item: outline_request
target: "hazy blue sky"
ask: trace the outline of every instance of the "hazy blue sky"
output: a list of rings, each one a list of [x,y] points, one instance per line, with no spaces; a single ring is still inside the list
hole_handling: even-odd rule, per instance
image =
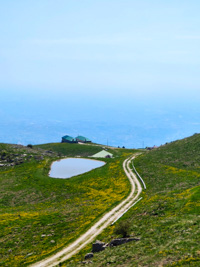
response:
[[[1,92],[0,107],[0,119],[10,118],[10,126],[16,119],[22,120],[25,116],[30,123],[36,113],[38,118],[43,116],[43,121],[50,119],[60,120],[62,113],[71,114],[65,121],[66,125],[71,115],[74,119],[81,115],[88,118],[93,117],[93,122],[100,122],[104,125],[108,124],[112,131],[112,121],[116,122],[116,129],[121,126],[125,116],[129,116],[126,120],[127,124],[132,120],[132,125],[128,131],[133,132],[140,122],[140,135],[143,129],[150,129],[155,122],[153,144],[158,137],[158,143],[166,141],[167,136],[167,130],[171,130],[171,134],[168,133],[169,140],[199,131],[200,97],[200,2],[196,0],[139,0],[16,0],[0,0],[0,88]],[[165,127],[161,131],[162,125],[164,121]],[[145,135],[139,142],[145,141]],[[96,126],[91,123],[90,128]],[[86,123],[83,118],[82,124]]]
[[[92,90],[99,90],[103,93],[122,93],[153,94],[158,92],[162,94],[186,92],[199,94],[200,26],[200,1],[170,0],[166,1],[154,0],[142,0],[138,1],[130,0],[70,0],[7,0],[0,0],[0,79],[1,87],[16,89],[23,88],[27,90],[37,90],[46,89],[54,91],[63,90],[69,90],[84,91],[86,94]]]

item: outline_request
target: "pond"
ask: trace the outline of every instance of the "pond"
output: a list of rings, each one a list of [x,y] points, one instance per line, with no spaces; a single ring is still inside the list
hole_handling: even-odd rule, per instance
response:
[[[78,158],[68,158],[60,160],[59,160],[52,163],[50,173],[49,171],[49,176],[53,178],[69,178],[78,175],[82,174],[91,170],[102,166],[105,165],[105,162],[94,160]]]

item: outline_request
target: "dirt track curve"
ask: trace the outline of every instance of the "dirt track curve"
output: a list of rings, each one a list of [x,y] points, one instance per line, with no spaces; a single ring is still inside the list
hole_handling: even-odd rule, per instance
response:
[[[114,222],[119,218],[137,201],[139,196],[142,191],[142,188],[136,176],[129,167],[129,162],[136,157],[136,153],[135,155],[127,159],[123,163],[123,167],[126,174],[131,184],[131,191],[127,198],[114,208],[106,214],[88,230],[82,235],[72,243],[63,248],[62,250],[50,256],[45,259],[30,265],[30,267],[48,267],[55,266],[64,261],[68,259],[77,253],[89,243],[93,241],[103,230]]]

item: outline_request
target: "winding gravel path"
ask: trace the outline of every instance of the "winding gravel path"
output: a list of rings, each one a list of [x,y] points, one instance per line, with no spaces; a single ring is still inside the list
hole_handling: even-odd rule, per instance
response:
[[[130,161],[138,155],[136,154],[127,159],[123,163],[123,168],[131,184],[131,191],[127,198],[114,208],[106,214],[87,231],[76,240],[72,243],[63,248],[62,250],[34,264],[30,265],[30,267],[48,267],[55,266],[64,261],[68,259],[77,253],[89,243],[91,243],[103,230],[114,222],[119,218],[137,201],[139,196],[142,191],[142,188],[136,176],[132,171],[133,170],[129,167]]]

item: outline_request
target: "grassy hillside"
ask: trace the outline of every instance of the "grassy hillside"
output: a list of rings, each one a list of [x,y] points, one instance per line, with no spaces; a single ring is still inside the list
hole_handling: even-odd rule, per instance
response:
[[[38,149],[42,149],[46,151],[51,151],[55,153],[57,153],[61,156],[74,157],[89,157],[101,151],[106,149],[106,150],[114,155],[114,157],[119,157],[124,153],[130,153],[134,151],[131,149],[120,149],[113,147],[108,147],[104,145],[95,144],[91,143],[85,144],[71,143],[73,144],[67,143],[46,143],[48,144],[35,145],[34,148]]]
[[[73,143],[75,144],[65,143],[50,143],[46,144],[43,144],[34,146],[35,148],[39,148],[47,150],[50,150],[70,157],[77,156],[86,157],[91,156],[101,151],[103,146],[90,144],[81,144]]]
[[[140,238],[140,241],[108,249],[95,255],[90,266],[107,266],[108,264],[114,266],[200,266],[200,248],[199,244],[200,236],[200,135],[197,134],[191,137],[171,143],[149,152],[138,157],[134,162],[136,168],[146,182],[147,189],[143,194],[143,198],[137,205],[127,212],[115,226],[107,229],[98,239],[107,242],[116,237],[115,230],[121,224],[126,221],[130,226],[130,232],[132,236]],[[67,263],[66,266],[79,266],[77,259],[80,263],[81,254]],[[91,245],[86,251],[91,250]]]
[[[105,159],[107,164],[102,167],[81,175],[68,179],[56,179],[48,177],[48,172],[52,161],[64,156],[81,156],[92,155],[102,149],[95,145],[61,144],[48,144],[36,146],[32,149],[21,146],[0,144],[0,149],[3,156],[3,161],[5,161],[5,156],[15,161],[15,157],[20,158],[19,164],[11,166],[4,164],[0,168],[0,266],[24,266],[32,262],[40,259],[48,254],[60,249],[66,244],[74,239],[84,231],[100,216],[113,206],[123,199],[129,193],[129,183],[123,171],[122,164],[124,159],[134,152],[134,150],[127,150],[117,149],[113,152],[117,157],[110,159]],[[24,157],[24,161],[20,159]],[[41,149],[42,146],[45,150]]]

